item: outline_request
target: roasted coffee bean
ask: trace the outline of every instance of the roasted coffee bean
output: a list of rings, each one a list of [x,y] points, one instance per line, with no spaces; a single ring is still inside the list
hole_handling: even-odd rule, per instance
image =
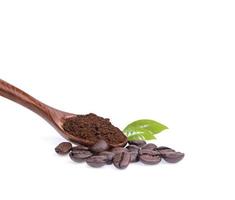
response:
[[[166,153],[166,154],[162,156],[165,161],[170,163],[174,163],[178,162],[184,158],[184,153],[178,152],[168,152],[170,153]]]
[[[99,155],[106,156],[107,160],[106,158],[106,163],[108,164],[112,164],[113,158],[115,155],[115,153],[108,151],[104,151],[100,153],[99,154]]]
[[[100,167],[104,166],[106,164],[107,156],[101,155],[98,156],[97,154],[96,156],[92,156],[86,159],[86,162],[89,166],[97,168]]]
[[[129,152],[131,157],[130,160],[130,162],[138,162],[139,158],[138,154],[139,156],[139,152],[137,151],[131,151]]]
[[[135,145],[141,147],[143,147],[146,143],[146,141],[142,140],[132,140],[134,141],[129,141],[127,142],[131,145]]]
[[[160,146],[156,148],[158,149],[156,150],[160,150],[158,151],[162,150],[166,150],[166,149],[174,151],[176,151],[171,148],[164,146]]]
[[[145,154],[154,156],[159,155],[161,154],[156,150],[146,149],[142,149],[139,151],[139,155],[144,155]]]
[[[149,143],[145,145],[141,148],[144,149],[149,149],[154,150],[158,147],[156,145],[152,143]]]
[[[128,145],[126,148],[130,151],[137,151],[135,150],[139,151],[140,149],[140,147],[136,145]]]
[[[129,165],[131,157],[129,152],[122,152],[120,153],[115,155],[113,159],[113,162],[114,166],[120,169],[124,169]]]
[[[63,155],[69,153],[72,148],[72,144],[68,142],[63,142],[59,144],[55,149],[56,153],[61,154],[59,155]]]
[[[79,144],[76,145],[78,146],[72,147],[72,150],[73,152],[83,150],[88,150],[90,149],[86,146]]]
[[[151,143],[146,144],[146,141],[128,141],[129,145],[125,147],[117,147],[110,149],[106,141],[101,138],[101,139],[96,142],[93,146],[89,147],[79,144],[73,148],[71,143],[67,142],[63,142],[56,147],[55,150],[58,154],[65,154],[69,152],[69,156],[73,161],[78,162],[86,161],[89,166],[94,167],[101,167],[107,164],[111,164],[113,163],[116,168],[122,169],[126,168],[131,162],[136,162],[140,160],[142,163],[150,165],[158,164],[162,157],[166,162],[173,163],[178,162],[183,159],[185,154],[180,152],[176,152],[175,150],[168,147],[164,146],[157,147],[155,144]]]
[[[92,152],[91,152],[87,150],[82,150],[78,151],[78,150],[74,152],[72,150],[72,153],[71,151],[69,155],[72,160],[76,162],[81,162],[90,157],[93,155]]]
[[[157,150],[160,154],[161,157],[163,157],[167,154],[173,152],[174,152],[176,151],[168,147],[160,146],[162,147],[158,147]]]
[[[144,155],[140,155],[140,161],[145,164],[152,165],[157,164],[161,161],[161,157],[159,155],[155,155],[143,154]]]
[[[142,148],[139,152],[139,157],[140,161],[144,163],[145,164],[153,165],[154,164],[158,164],[161,160],[161,158],[159,152],[156,150],[154,150],[146,148],[144,149]]]
[[[98,153],[104,151],[106,151],[109,147],[109,146],[105,140],[99,140],[92,146],[91,146],[90,150],[93,152]]]
[[[128,149],[121,147],[116,147],[111,150],[111,151],[116,154],[118,154],[122,152],[128,152]]]

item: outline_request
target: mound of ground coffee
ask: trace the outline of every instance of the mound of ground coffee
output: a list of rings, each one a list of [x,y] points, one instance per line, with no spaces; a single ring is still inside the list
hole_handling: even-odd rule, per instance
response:
[[[64,130],[73,135],[83,139],[91,141],[92,143],[96,143],[100,139],[104,140],[109,144],[116,144],[121,143],[126,140],[126,136],[124,135],[120,129],[112,125],[109,119],[105,118],[103,118],[92,113],[85,115],[78,115],[74,117],[66,119],[66,120],[63,125]]]

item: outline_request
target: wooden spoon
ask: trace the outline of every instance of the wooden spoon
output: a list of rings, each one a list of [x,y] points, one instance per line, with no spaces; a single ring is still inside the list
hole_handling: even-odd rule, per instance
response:
[[[64,130],[62,126],[66,119],[72,117],[76,116],[76,114],[74,114],[62,111],[51,107],[45,104],[34,98],[28,94],[14,86],[0,79],[0,95],[13,101],[31,110],[42,117],[44,119],[50,124],[66,139],[76,143],[80,143],[88,146],[93,144],[91,141],[80,138],[72,135]],[[126,138],[122,143],[114,144],[110,144],[111,148],[112,147],[124,146],[127,142],[127,137],[123,137]]]

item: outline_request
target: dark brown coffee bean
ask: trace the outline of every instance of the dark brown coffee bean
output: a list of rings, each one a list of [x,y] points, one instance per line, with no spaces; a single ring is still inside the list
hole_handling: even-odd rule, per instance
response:
[[[76,162],[81,162],[90,157],[93,155],[92,152],[91,152],[87,150],[82,150],[78,151],[78,150],[74,152],[70,152],[70,153],[69,155],[72,160]]]
[[[135,145],[141,147],[143,147],[146,143],[146,141],[142,140],[132,140],[134,141],[129,141],[127,142],[131,145]]]
[[[168,148],[158,148],[157,150],[159,153],[161,157],[163,157],[167,154],[174,152],[176,152],[172,149]]]
[[[73,152],[83,150],[88,150],[90,149],[86,146],[79,144],[76,145],[78,146],[72,147],[72,150]]]
[[[131,157],[129,152],[122,152],[120,153],[115,155],[113,159],[113,162],[114,166],[118,168],[119,169],[124,169],[129,165]]]
[[[157,147],[158,152],[159,152],[161,157],[163,157],[167,154],[173,152],[174,152],[176,151],[168,147],[164,146],[159,146],[161,147]]]
[[[107,160],[106,158],[106,163],[108,164],[112,164],[113,158],[115,155],[115,153],[108,151],[104,151],[100,153],[99,154],[99,155],[106,156]]]
[[[104,151],[106,151],[109,147],[109,146],[106,141],[102,140],[98,140],[93,146],[91,146],[90,150],[93,152],[98,153]]]
[[[56,153],[61,154],[59,155],[63,155],[69,153],[72,147],[72,144],[68,142],[63,142],[59,144],[55,149]]]
[[[137,155],[139,155],[138,151],[131,151],[129,152],[131,157],[130,160],[130,162],[138,162],[139,158],[139,156]]]
[[[86,159],[87,164],[92,167],[99,168],[97,167],[101,167],[105,165],[107,161],[107,156],[104,156],[101,155],[97,156],[92,156]]]
[[[144,149],[149,149],[154,150],[158,147],[156,145],[152,143],[149,143],[145,145],[141,148]]]
[[[144,155],[140,155],[140,161],[145,164],[152,165],[157,164],[161,161],[161,157],[159,155],[155,155],[143,154]]]
[[[184,153],[178,152],[168,152],[170,153],[166,153],[166,154],[162,156],[165,161],[170,163],[174,163],[178,162],[184,158]]]
[[[111,150],[111,151],[116,154],[118,154],[122,152],[128,152],[128,149],[121,147],[116,147]]]
[[[145,154],[154,156],[159,155],[161,154],[158,152],[159,151],[148,149],[142,149],[139,151],[139,155],[144,155]]]
[[[126,148],[130,151],[137,151],[135,150],[139,151],[140,149],[140,147],[136,145],[128,145]]]
[[[153,165],[154,164],[158,164],[161,160],[161,158],[159,152],[157,150],[153,150],[150,148],[144,148],[144,149],[142,148],[139,152],[139,157],[140,161],[144,163],[145,164]]]
[[[165,146],[161,146],[156,148],[158,149],[156,150],[160,150],[158,151],[162,150],[166,150],[166,149],[174,151],[176,151],[171,148]]]

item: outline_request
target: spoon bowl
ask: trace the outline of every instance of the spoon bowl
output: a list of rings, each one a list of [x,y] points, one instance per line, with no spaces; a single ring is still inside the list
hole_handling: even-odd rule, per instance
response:
[[[63,125],[66,119],[76,116],[76,114],[74,114],[56,109],[45,104],[36,99],[25,92],[1,79],[0,80],[0,96],[2,96],[15,102],[29,109],[37,114],[47,121],[50,124],[66,139],[72,142],[77,143],[78,143],[89,146],[94,144],[92,141],[86,140],[77,136],[72,135],[63,129]],[[115,144],[108,144],[112,147],[117,147],[124,146],[127,142],[127,137],[122,137],[125,138],[123,142]]]

